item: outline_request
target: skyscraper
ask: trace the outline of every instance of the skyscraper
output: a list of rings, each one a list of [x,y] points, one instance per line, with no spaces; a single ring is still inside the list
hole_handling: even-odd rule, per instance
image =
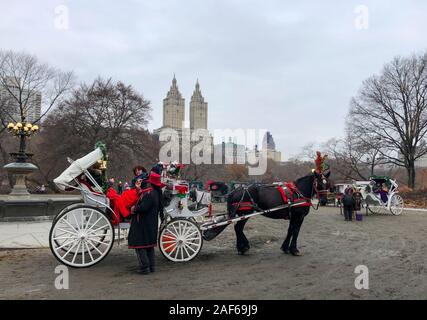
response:
[[[200,86],[198,80],[197,80],[196,84],[195,89],[191,98],[190,105],[190,130],[199,129],[207,129],[208,117],[207,113],[208,111],[208,103],[204,101],[204,97],[202,95],[200,90]]]
[[[177,81],[174,74],[171,86],[166,98],[163,101],[163,127],[177,129],[182,129],[185,119],[185,100],[182,96],[178,89],[177,85]]]
[[[22,114],[25,118],[25,122],[33,122],[39,119],[41,114],[41,93],[36,91],[23,89],[21,92],[18,84],[16,84],[16,81],[20,81],[20,79],[16,80],[11,77],[6,85],[0,85],[0,110],[8,115],[4,120],[11,121],[22,121],[21,116],[21,108],[22,106]],[[21,107],[18,100],[21,95]]]

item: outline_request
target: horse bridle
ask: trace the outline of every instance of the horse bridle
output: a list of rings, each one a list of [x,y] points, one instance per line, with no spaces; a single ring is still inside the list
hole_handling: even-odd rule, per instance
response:
[[[310,201],[311,200],[316,192],[317,198],[319,200],[316,207],[312,204],[312,206],[314,210],[318,210],[320,203],[320,195],[323,194],[328,193],[328,189],[324,189],[320,190],[318,188],[318,179],[315,177],[314,181],[313,179],[313,184],[311,197]],[[322,179],[324,179],[327,181],[323,174],[322,175]]]

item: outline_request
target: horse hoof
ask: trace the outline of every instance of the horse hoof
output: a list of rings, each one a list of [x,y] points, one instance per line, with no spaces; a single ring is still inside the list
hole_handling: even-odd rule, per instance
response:
[[[245,248],[241,250],[238,250],[238,255],[245,255],[249,250],[249,248]]]
[[[281,248],[282,251],[286,254],[290,254],[290,250],[285,248]]]
[[[291,254],[294,256],[302,256],[302,253],[298,250],[294,250],[290,252],[292,253]]]

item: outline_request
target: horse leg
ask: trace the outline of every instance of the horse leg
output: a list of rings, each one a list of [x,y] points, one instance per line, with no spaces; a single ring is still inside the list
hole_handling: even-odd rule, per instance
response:
[[[240,254],[244,255],[250,248],[249,242],[245,235],[243,231],[245,225],[248,219],[246,219],[240,221],[236,223],[234,227],[236,235],[236,246],[239,254]]]
[[[292,238],[289,249],[292,255],[296,256],[300,256],[301,254],[299,250],[297,248],[297,241],[300,229],[304,220],[304,215],[300,214],[302,215],[297,215],[294,222],[294,226],[292,234]]]
[[[289,248],[293,232],[294,224],[293,222],[292,224],[292,219],[291,217],[289,224],[288,231],[285,239],[281,247],[281,249],[285,254],[289,254],[290,253]]]

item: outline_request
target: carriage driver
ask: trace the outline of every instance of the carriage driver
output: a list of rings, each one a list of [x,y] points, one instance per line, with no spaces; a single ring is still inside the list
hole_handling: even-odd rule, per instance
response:
[[[135,249],[138,261],[139,269],[137,272],[140,274],[147,274],[155,271],[155,256],[154,249],[157,244],[158,225],[159,213],[161,218],[163,218],[162,188],[166,185],[161,182],[161,176],[157,173],[151,170],[147,183],[147,187],[142,194],[137,203],[132,209],[131,214],[131,224],[128,239],[128,244],[130,249]]]

